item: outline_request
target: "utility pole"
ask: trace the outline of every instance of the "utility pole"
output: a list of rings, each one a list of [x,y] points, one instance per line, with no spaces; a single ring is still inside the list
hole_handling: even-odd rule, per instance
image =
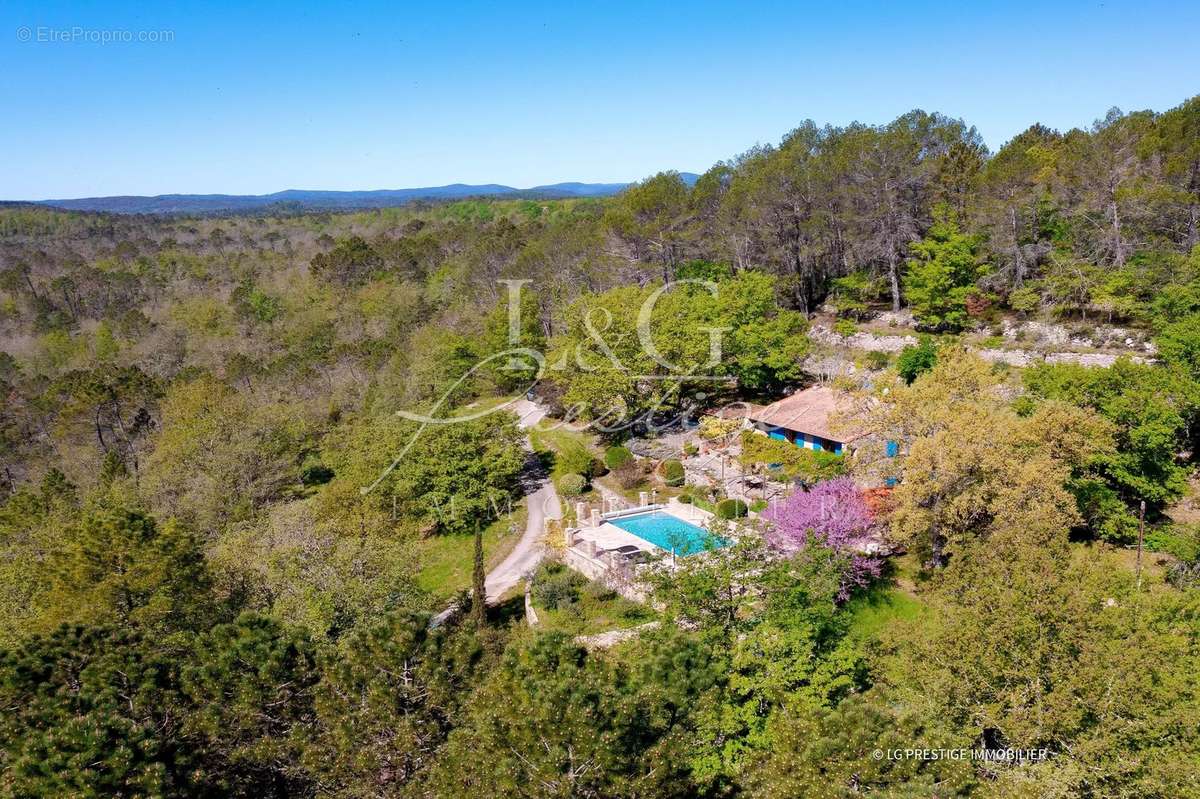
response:
[[[1146,504],[1142,499],[1139,506],[1139,531],[1136,562],[1136,586],[1139,593],[1141,588],[1142,556],[1144,540],[1144,519]]]

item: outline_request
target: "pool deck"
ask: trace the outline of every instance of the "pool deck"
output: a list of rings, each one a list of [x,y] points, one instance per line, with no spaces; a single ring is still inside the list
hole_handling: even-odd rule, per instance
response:
[[[671,562],[672,553],[636,535],[608,522],[610,518],[636,515],[653,511],[663,512],[700,527],[705,527],[713,517],[711,513],[673,499],[664,504],[650,505],[602,515],[597,512],[582,520],[582,524],[565,529],[565,542],[564,563],[590,579],[601,581],[628,598],[640,601],[648,600],[638,575],[649,564],[629,562],[612,551],[622,547],[632,545],[656,559],[664,558]]]

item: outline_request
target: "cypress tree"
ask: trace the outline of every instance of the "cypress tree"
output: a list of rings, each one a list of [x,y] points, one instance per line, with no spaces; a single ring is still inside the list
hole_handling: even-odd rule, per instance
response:
[[[477,627],[482,627],[486,622],[486,602],[485,573],[483,551],[483,538],[481,529],[478,520],[475,525],[474,558],[473,585],[471,613],[472,619]]]

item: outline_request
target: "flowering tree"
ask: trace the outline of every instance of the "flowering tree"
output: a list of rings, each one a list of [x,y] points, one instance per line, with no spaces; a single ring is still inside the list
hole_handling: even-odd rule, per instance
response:
[[[871,511],[862,494],[849,477],[837,477],[817,484],[808,490],[798,490],[784,501],[771,507],[762,515],[770,524],[766,539],[776,548],[785,552],[795,552],[813,544],[827,547],[848,558],[838,597],[844,601],[856,587],[864,586],[879,576],[882,564],[879,558],[862,554],[861,547],[866,540],[873,524]]]

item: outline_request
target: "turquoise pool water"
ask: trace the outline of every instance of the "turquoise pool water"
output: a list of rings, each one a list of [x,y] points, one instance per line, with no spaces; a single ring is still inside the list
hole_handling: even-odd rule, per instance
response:
[[[717,548],[727,546],[730,542],[713,536],[703,528],[661,511],[651,511],[607,520],[612,524],[669,552],[673,550],[679,555],[688,555],[706,550],[706,544]]]

